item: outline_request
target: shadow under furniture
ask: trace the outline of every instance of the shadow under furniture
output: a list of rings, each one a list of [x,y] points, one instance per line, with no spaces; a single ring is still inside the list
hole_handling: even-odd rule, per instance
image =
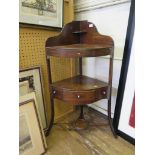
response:
[[[111,130],[114,136],[117,137],[112,124],[111,113],[111,101],[112,81],[113,63],[114,47],[114,43],[111,37],[99,34],[94,24],[87,21],[73,21],[73,22],[66,24],[63,29],[59,36],[52,37],[48,38],[46,42],[46,57],[48,73],[50,95],[51,101],[51,119],[49,127],[47,134],[48,135],[51,128],[52,128],[54,121],[54,98],[64,101],[68,104],[79,105],[81,110],[79,118],[75,122],[75,127],[78,129],[85,129],[87,126],[87,122],[84,117],[83,109],[83,105],[92,103],[99,100],[104,99],[108,99],[108,119]],[[91,57],[106,56],[108,55],[110,56],[109,67],[109,77],[108,82],[104,82],[84,75],[82,73],[82,57]],[[50,59],[51,56],[55,57],[72,58],[78,58],[79,68],[79,75],[55,82],[52,82],[51,68]]]

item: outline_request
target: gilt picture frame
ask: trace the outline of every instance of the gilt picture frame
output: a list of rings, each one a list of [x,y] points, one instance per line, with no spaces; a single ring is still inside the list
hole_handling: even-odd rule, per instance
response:
[[[46,149],[46,145],[47,145],[45,141],[45,136],[43,135],[42,128],[40,123],[38,114],[36,104],[35,106],[35,101],[34,99],[30,99],[25,101],[20,101],[19,106],[19,154],[22,155],[37,154],[41,154],[45,153]]]
[[[62,28],[63,24],[63,0],[19,0],[19,20],[20,24],[26,24],[34,26],[36,26],[51,27]]]
[[[35,92],[37,102],[38,106],[38,110],[40,114],[41,118],[41,122],[44,130],[46,133],[47,127],[48,129],[47,124],[47,120],[45,108],[45,103],[43,87],[42,76],[41,72],[41,68],[40,66],[36,66],[34,67],[27,68],[23,69],[20,69],[19,74],[19,83],[23,83],[24,84],[20,84],[19,94],[21,95],[25,95],[27,93]],[[26,88],[28,82],[29,89]]]

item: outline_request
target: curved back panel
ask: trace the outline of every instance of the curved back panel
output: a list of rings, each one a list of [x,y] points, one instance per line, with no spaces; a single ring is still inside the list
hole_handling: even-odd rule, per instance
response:
[[[84,43],[91,44],[107,44],[113,46],[114,44],[113,39],[109,36],[102,35],[98,33],[96,26],[92,23],[87,21],[72,21],[64,26],[63,30],[61,31],[60,35],[53,37],[48,38],[46,42],[46,47],[61,45],[76,44]]]

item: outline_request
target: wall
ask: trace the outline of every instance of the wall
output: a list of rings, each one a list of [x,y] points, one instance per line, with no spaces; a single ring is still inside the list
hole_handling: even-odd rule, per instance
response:
[[[98,0],[100,1],[89,0],[83,1],[85,0],[78,0],[80,1],[75,1],[75,19],[78,20],[87,20],[94,23],[98,29],[99,33],[106,35],[110,35],[114,40],[115,44],[114,57],[113,81],[112,102],[112,118],[113,116],[116,100],[117,90],[118,86],[123,53],[125,41],[127,27],[129,14],[130,6],[130,0],[118,0],[114,1],[110,0]],[[109,58],[107,57],[99,57],[97,58],[88,58],[83,60],[83,68],[84,74],[102,80],[107,81],[108,79],[108,72]],[[100,101],[95,103],[90,105],[90,106],[99,111],[105,114],[107,114],[107,102],[106,100],[102,100]]]
[[[20,64],[19,68],[22,69],[27,68],[33,66],[40,65],[43,77],[43,81],[45,101],[45,110],[46,108],[48,123],[50,119],[50,102],[48,85],[47,72],[45,56],[45,41],[46,41],[48,37],[56,36],[60,33],[60,29],[59,31],[55,29],[47,30],[49,29],[42,29],[27,27],[20,27],[20,31],[19,35],[20,37],[20,41],[19,50],[20,48],[19,55],[19,64]],[[54,80],[62,79],[67,77],[72,76],[75,74],[75,63],[73,59],[52,58],[52,60]],[[55,106],[55,113],[56,119],[62,116],[71,111],[73,111],[73,106],[65,104],[59,101],[56,101]],[[73,11],[73,1],[71,0],[66,0],[64,3],[64,24],[69,22],[73,20],[74,16]],[[67,70],[66,68],[67,65]]]

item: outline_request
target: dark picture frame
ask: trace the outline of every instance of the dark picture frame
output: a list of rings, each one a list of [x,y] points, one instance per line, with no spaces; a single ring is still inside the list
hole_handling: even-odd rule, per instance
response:
[[[130,13],[128,23],[127,33],[125,43],[123,58],[122,63],[120,78],[119,82],[118,91],[116,102],[115,110],[114,114],[113,125],[115,130],[117,134],[118,135],[125,139],[129,142],[133,144],[135,144],[135,139],[123,132],[118,129],[118,128],[120,117],[122,106],[123,99],[124,95],[125,86],[128,72],[128,68],[130,60],[130,56],[132,47],[134,33],[135,25],[135,0],[132,0],[131,2]]]
[[[39,110],[41,117],[43,128],[45,132],[46,132],[48,128],[47,119],[45,108],[45,102],[43,86],[43,82],[42,78],[41,67],[39,66],[35,66],[33,67],[22,69],[20,69],[19,74],[19,82],[28,81],[29,87],[30,92],[29,93],[33,91],[35,92]]]

